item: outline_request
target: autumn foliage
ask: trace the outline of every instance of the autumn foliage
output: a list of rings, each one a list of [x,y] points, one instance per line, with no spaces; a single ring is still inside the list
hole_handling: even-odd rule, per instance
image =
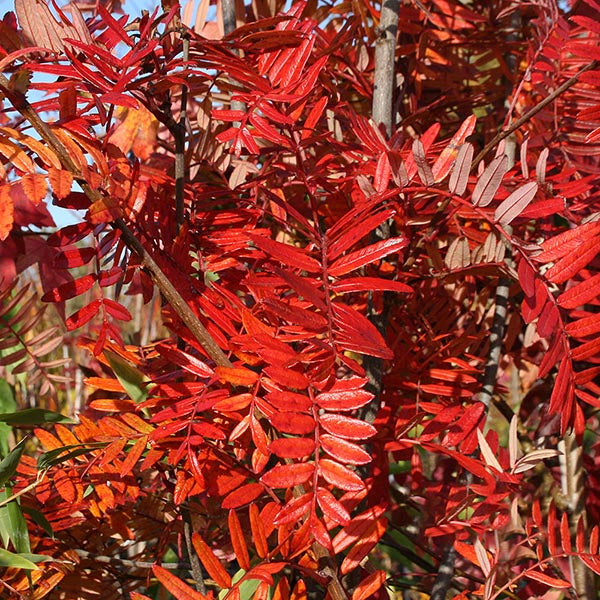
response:
[[[600,446],[596,438],[600,400],[600,158],[600,2],[584,0],[567,9],[554,1],[399,0],[391,131],[372,119],[380,28],[378,2],[258,0],[236,3],[237,28],[225,34],[222,2],[165,3],[142,15],[124,15],[119,2],[72,3],[63,9],[45,0],[17,0],[0,22],[0,311],[0,596],[8,598],[235,600],[399,598],[405,589],[441,598],[595,598],[594,577],[599,576]],[[44,201],[80,212],[77,224],[56,224]]]

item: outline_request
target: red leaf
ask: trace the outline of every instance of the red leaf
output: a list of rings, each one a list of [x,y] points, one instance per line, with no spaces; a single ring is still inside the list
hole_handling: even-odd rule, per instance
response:
[[[584,337],[600,331],[600,314],[596,314],[589,317],[582,318],[566,325],[565,330],[569,335],[577,337]]]
[[[327,237],[329,241],[328,248],[328,261],[332,262],[341,254],[393,216],[395,211],[391,209],[386,209],[371,215],[364,219],[357,222],[359,214],[359,208],[352,209],[327,231]]]
[[[243,569],[247,571],[250,569],[250,562],[247,545],[245,539],[244,533],[241,526],[238,516],[234,510],[230,510],[228,516],[228,524],[231,542],[239,565]]]
[[[367,600],[381,588],[385,582],[387,577],[386,571],[382,570],[378,570],[370,574],[356,586],[352,595],[352,600]]]
[[[224,568],[221,563],[200,535],[199,533],[195,532],[192,535],[192,543],[197,554],[210,577],[222,588],[229,589],[232,584],[231,577]]]
[[[359,491],[364,489],[365,485],[358,475],[354,472],[336,462],[329,459],[320,458],[319,463],[319,473],[326,481],[340,489],[351,491]]]
[[[533,269],[527,261],[522,258],[519,263],[518,268],[518,273],[519,281],[524,292],[525,292],[526,296],[531,297],[535,295],[535,273]]]
[[[264,486],[258,483],[248,483],[250,484],[243,485],[231,492],[225,497],[221,504],[224,509],[233,509],[251,502],[260,496],[264,491]]]
[[[253,539],[257,554],[261,558],[265,558],[268,553],[268,546],[263,522],[258,508],[256,504],[251,504],[249,508],[250,525]]]
[[[305,483],[312,475],[314,471],[314,463],[295,463],[287,465],[278,465],[274,467],[262,476],[260,480],[264,484],[273,488],[291,488],[297,485]]]
[[[546,276],[548,280],[554,283],[563,283],[578,273],[591,261],[597,256],[598,250],[598,239],[593,237],[580,245],[569,254],[561,259],[547,271]]]
[[[368,464],[371,460],[371,456],[363,449],[359,446],[344,439],[327,434],[322,434],[319,438],[320,445],[325,452],[340,462],[350,464],[357,465]]]
[[[305,375],[292,368],[287,368],[276,365],[270,365],[264,369],[264,373],[280,385],[293,389],[303,390],[307,388],[309,384],[309,381]],[[310,314],[308,310],[306,314]]]
[[[96,274],[88,274],[72,281],[69,281],[50,291],[43,295],[41,299],[44,302],[61,302],[80,295],[89,290],[93,286],[96,281]]]
[[[334,321],[335,324],[338,329],[335,338],[336,343],[344,349],[382,358],[387,359],[393,358],[393,353],[387,346],[384,339],[376,328],[366,317],[359,313],[351,307],[343,304],[333,303]]]
[[[243,367],[231,367],[217,366],[215,369],[215,375],[222,381],[236,385],[248,387],[255,383],[259,379],[259,374]]]
[[[449,182],[449,189],[451,193],[459,195],[459,196],[463,194],[467,186],[473,158],[474,149],[471,143],[465,143],[460,148],[453,167]]]
[[[329,267],[328,272],[330,276],[338,277],[397,252],[408,245],[408,239],[401,237],[390,238],[352,252],[338,259]]]
[[[269,418],[270,423],[281,432],[299,435],[309,434],[315,431],[315,422],[313,417],[302,413],[281,411],[276,413]]]
[[[382,151],[377,162],[374,180],[374,186],[376,191],[381,192],[387,189],[390,177],[390,164],[386,153]]]
[[[153,565],[152,570],[159,582],[178,600],[207,600],[206,596],[196,591],[174,575],[169,571],[158,565]]]
[[[364,533],[360,537],[359,541],[352,547],[343,561],[340,570],[342,574],[346,574],[358,567],[364,558],[368,555],[378,542],[387,529],[387,520],[383,517],[371,523]]]
[[[571,356],[574,361],[581,361],[586,360],[590,358],[596,354],[600,348],[600,337],[597,338],[581,345],[571,351]]]
[[[324,414],[319,417],[319,424],[329,433],[335,436],[348,439],[365,440],[375,435],[377,431],[374,426],[369,423],[353,418],[336,414]]]
[[[363,389],[352,389],[348,390],[332,391],[322,393],[316,396],[315,400],[318,405],[326,410],[337,411],[345,411],[359,408],[369,403],[373,399],[374,395]]]
[[[350,516],[348,512],[340,502],[335,497],[330,491],[322,487],[317,487],[317,501],[323,512],[323,514],[333,521],[341,525],[347,525],[350,521]]]
[[[129,321],[132,319],[132,315],[130,313],[125,307],[118,303],[108,298],[105,298],[101,301],[104,307],[109,314],[116,319],[123,321]]]
[[[508,169],[508,159],[506,155],[502,155],[492,160],[479,177],[472,195],[472,201],[475,206],[480,206],[484,207],[491,203],[501,183],[504,176]]]
[[[278,513],[274,521],[275,525],[280,525],[288,523],[294,523],[299,522],[310,509],[313,497],[311,493],[307,493],[289,501]]]
[[[96,299],[86,306],[77,311],[68,318],[65,323],[68,331],[71,331],[80,327],[92,319],[93,317],[97,315],[100,308],[100,300]]]
[[[339,294],[355,292],[390,291],[401,293],[414,293],[414,289],[403,283],[397,281],[380,278],[370,277],[355,277],[341,280],[330,285],[331,290]]]
[[[434,183],[434,176],[430,167],[426,159],[424,146],[421,140],[415,139],[412,146],[412,152],[419,176],[422,182],[426,186],[432,186]]]
[[[376,520],[378,520],[385,511],[385,507],[379,506],[375,506],[368,509],[364,512],[352,518],[351,522],[340,531],[336,535],[333,541],[333,547],[336,554],[342,553],[345,549],[354,544],[366,533]]]
[[[595,236],[600,228],[600,221],[593,221],[568,230],[547,240],[541,244],[543,251],[533,258],[538,262],[551,262],[571,254],[577,248]]]
[[[280,410],[290,412],[307,412],[312,408],[313,404],[310,398],[301,394],[288,391],[274,391],[267,394],[266,399],[271,405]]]
[[[321,272],[322,268],[320,263],[312,257],[308,256],[304,250],[290,245],[275,241],[255,233],[250,233],[249,236],[256,246],[288,267],[293,267],[301,269],[311,273],[316,273]]]
[[[96,256],[96,252],[95,248],[86,247],[82,248],[73,248],[62,250],[56,254],[52,262],[53,267],[61,269],[73,268],[82,266],[88,263],[93,258]]]
[[[103,271],[98,274],[98,282],[101,287],[108,287],[116,283],[122,279],[123,274],[123,270],[119,267],[113,267],[107,271]]]
[[[569,357],[565,356],[561,361],[556,378],[551,396],[549,408],[549,413],[558,412],[564,409],[565,405],[569,404],[572,397],[573,390],[572,387],[572,380],[573,374],[571,361]]]
[[[159,353],[170,361],[186,370],[203,378],[213,377],[214,371],[202,361],[194,356],[180,349],[172,347],[166,343],[161,343],[156,347]]]
[[[435,182],[442,181],[450,171],[453,165],[459,151],[458,149],[463,145],[467,137],[473,133],[476,123],[476,117],[472,114],[463,122],[458,130],[444,149],[434,164],[432,172]]]
[[[272,313],[291,324],[299,325],[311,331],[320,332],[325,330],[328,325],[327,319],[322,315],[313,311],[288,304],[275,298],[266,297],[262,299],[262,304]]]
[[[558,304],[564,308],[571,309],[579,307],[600,296],[600,274],[597,274],[592,277],[570,288],[561,294],[557,299]]]
[[[132,472],[146,448],[148,439],[148,436],[144,435],[136,441],[132,448],[128,451],[127,455],[121,464],[120,477],[123,477]]]
[[[524,573],[527,578],[540,582],[553,588],[564,589],[571,588],[571,585],[568,581],[549,576],[544,573],[540,571],[534,570],[528,570]]]
[[[525,184],[510,194],[498,207],[495,212],[494,219],[504,225],[511,223],[531,202],[537,193],[538,183],[534,181]]]
[[[272,441],[269,445],[269,450],[281,458],[294,458],[298,459],[309,456],[313,453],[315,445],[314,440],[309,438],[295,437],[288,438],[279,438]]]

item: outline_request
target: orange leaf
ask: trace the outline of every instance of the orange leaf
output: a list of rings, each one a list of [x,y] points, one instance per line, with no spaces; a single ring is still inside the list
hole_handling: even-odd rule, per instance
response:
[[[250,524],[253,538],[257,554],[261,558],[265,558],[268,553],[268,546],[263,523],[260,517],[259,509],[256,504],[251,504],[249,508]]]
[[[359,584],[355,589],[352,596],[352,600],[365,600],[381,588],[387,578],[385,570],[379,570],[370,574],[362,581]]]
[[[245,539],[238,516],[234,510],[229,510],[228,523],[231,541],[238,562],[241,568],[247,571],[250,569],[250,564],[248,551]]]
[[[385,532],[387,527],[387,518],[381,518],[370,525],[360,539],[360,541],[353,546],[344,559],[341,566],[341,573],[346,574],[359,566],[362,561],[369,553]]]
[[[303,580],[299,579],[296,584],[290,596],[290,600],[307,600],[307,593],[306,586]]]
[[[45,177],[43,175],[34,173],[22,177],[20,181],[23,189],[28,199],[34,204],[38,204],[45,198],[47,191],[47,186]]]
[[[147,434],[138,439],[128,453],[121,466],[120,477],[123,477],[131,472],[146,448],[148,438]]]
[[[465,120],[444,150],[442,152],[436,161],[432,169],[435,182],[443,180],[450,171],[458,153],[458,148],[464,143],[466,138],[473,132],[476,124],[476,117],[472,115]]]
[[[200,535],[199,533],[194,532],[192,536],[192,544],[208,573],[221,588],[228,589],[232,586],[231,578],[221,563]]]
[[[571,585],[568,581],[561,579],[551,577],[540,571],[526,571],[525,576],[536,581],[543,583],[551,587],[555,588],[566,589],[571,587]]]
[[[217,366],[215,369],[216,376],[222,381],[231,383],[235,385],[248,386],[252,385],[257,381],[259,376],[258,373],[242,367],[229,367]]]
[[[10,195],[10,185],[4,185],[0,187],[0,242],[6,239],[12,229],[14,216],[14,205]]]
[[[178,600],[206,600],[206,596],[196,591],[170,572],[158,565],[154,565],[152,568],[153,573],[161,584]]]

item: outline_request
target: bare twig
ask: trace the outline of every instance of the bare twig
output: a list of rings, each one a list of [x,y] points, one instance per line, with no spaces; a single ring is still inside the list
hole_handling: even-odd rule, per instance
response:
[[[154,566],[157,565],[167,570],[190,570],[190,563],[180,562],[175,563],[173,562],[159,563],[144,561],[140,561],[111,556],[98,555],[82,549],[74,549],[75,553],[82,558],[92,560],[99,563],[116,565],[117,566],[133,569],[150,569]]]
[[[236,17],[235,0],[221,0],[222,12],[224,31],[225,35],[229,35],[231,33],[237,28]]]
[[[376,125],[384,127],[388,137],[391,133],[393,125],[393,95],[395,80],[395,54],[399,13],[399,0],[383,0],[381,8],[380,22],[378,28],[378,37],[375,43],[375,68],[372,113],[373,119]],[[375,357],[366,356],[364,361],[365,372],[369,381],[368,389],[374,396],[373,401],[361,409],[357,416],[363,420],[373,423],[379,408],[382,388],[383,360]],[[387,327],[389,307],[389,294],[384,294],[384,307],[382,313],[377,313],[373,305],[372,293],[369,299],[368,318],[383,336]],[[372,243],[389,238],[390,232],[389,223],[383,223],[371,236]]]
[[[501,277],[498,283],[496,290],[495,308],[490,335],[490,345],[482,382],[482,388],[479,394],[479,401],[483,403],[487,410],[493,397],[501,353],[503,339],[506,326],[506,322],[509,287],[510,283],[508,279]]]
[[[583,456],[583,449],[577,441],[574,432],[567,432],[557,448],[563,453],[559,456],[561,471],[562,490],[567,502],[571,535],[575,535],[579,521],[583,519],[584,527],[587,527],[585,504]],[[573,587],[579,600],[591,600],[597,597],[595,592],[592,572],[588,568],[580,559],[574,556],[569,556],[569,562],[571,573],[571,579]]]
[[[455,571],[455,566],[456,552],[453,545],[449,544],[446,549],[442,560],[439,566],[438,571],[430,596],[430,600],[445,600],[447,592],[452,582]]]
[[[388,135],[392,133],[393,120],[392,107],[393,93],[395,85],[395,55],[399,13],[399,0],[383,0],[375,49],[375,64],[372,118],[377,125],[383,125]]]
[[[578,82],[580,75],[597,67],[599,61],[593,61],[582,68],[572,77],[565,82],[525,114],[514,122],[504,130],[497,134],[479,153],[472,162],[474,168],[493,149],[502,141],[530,120],[545,107],[556,99],[563,93]]]
[[[115,228],[121,231],[121,236],[127,246],[139,256],[142,267],[147,269],[155,283],[167,301],[211,358],[220,366],[231,366],[230,361],[206,329],[165,274],[129,228],[123,219],[118,218],[112,223]],[[41,118],[22,93],[10,89],[9,82],[5,76],[0,73],[0,87],[15,108],[31,125],[56,154],[64,168],[72,173],[86,195],[92,203],[105,200],[98,190],[91,187],[83,177],[65,147],[50,128]]]
[[[181,506],[181,512],[183,523],[185,544],[191,567],[191,571],[195,582],[196,590],[203,594],[206,594],[206,589],[199,559],[194,550],[192,542],[192,533],[193,527],[190,513],[186,507]]]

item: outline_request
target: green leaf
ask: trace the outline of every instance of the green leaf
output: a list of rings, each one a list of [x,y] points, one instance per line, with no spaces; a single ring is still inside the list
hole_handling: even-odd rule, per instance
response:
[[[58,423],[73,424],[75,421],[57,412],[39,408],[34,408],[10,413],[6,413],[0,414],[0,421],[12,425],[38,425],[48,423]]]
[[[30,507],[26,506],[21,506],[22,511],[30,517],[32,521],[41,527],[48,536],[54,539],[54,532],[50,523],[42,513]]]
[[[106,447],[109,442],[95,442],[93,443],[79,444],[69,445],[46,452],[39,456],[37,463],[38,470],[46,470],[53,466],[86,453],[93,449]]]
[[[27,554],[24,556],[13,553],[4,549],[0,549],[0,567],[10,567],[26,569],[30,570],[37,569],[36,564],[27,558],[25,556],[34,556]]]
[[[0,507],[0,533],[3,539],[4,545],[7,546],[10,539],[16,551],[20,553],[29,553],[31,549],[30,546],[29,535],[26,522],[20,505],[19,498],[15,499]],[[12,496],[12,488],[8,485],[4,490],[0,490],[0,502],[7,500]]]
[[[0,463],[0,487],[3,487],[8,482],[15,472],[26,444],[28,438],[23,438],[8,454]]]
[[[239,587],[240,596],[241,600],[252,600],[254,594],[260,583],[260,581],[256,579],[247,579],[240,584]],[[247,573],[244,569],[239,569],[232,578],[232,583],[235,584]],[[224,589],[218,594],[218,600],[224,600],[229,591]]]
[[[130,363],[115,353],[105,350],[104,354],[119,381],[129,396],[134,402],[139,403],[143,402],[146,398],[148,393],[148,389],[147,385],[150,381],[148,377]]]
[[[0,379],[0,413],[13,413],[17,410],[17,405],[10,385],[4,379]],[[8,442],[12,429],[9,425],[3,422],[0,422],[0,456],[4,457],[7,456],[10,450]]]
[[[52,557],[45,555],[29,553],[20,553],[20,556],[34,563],[49,562],[63,562],[56,559]]]

